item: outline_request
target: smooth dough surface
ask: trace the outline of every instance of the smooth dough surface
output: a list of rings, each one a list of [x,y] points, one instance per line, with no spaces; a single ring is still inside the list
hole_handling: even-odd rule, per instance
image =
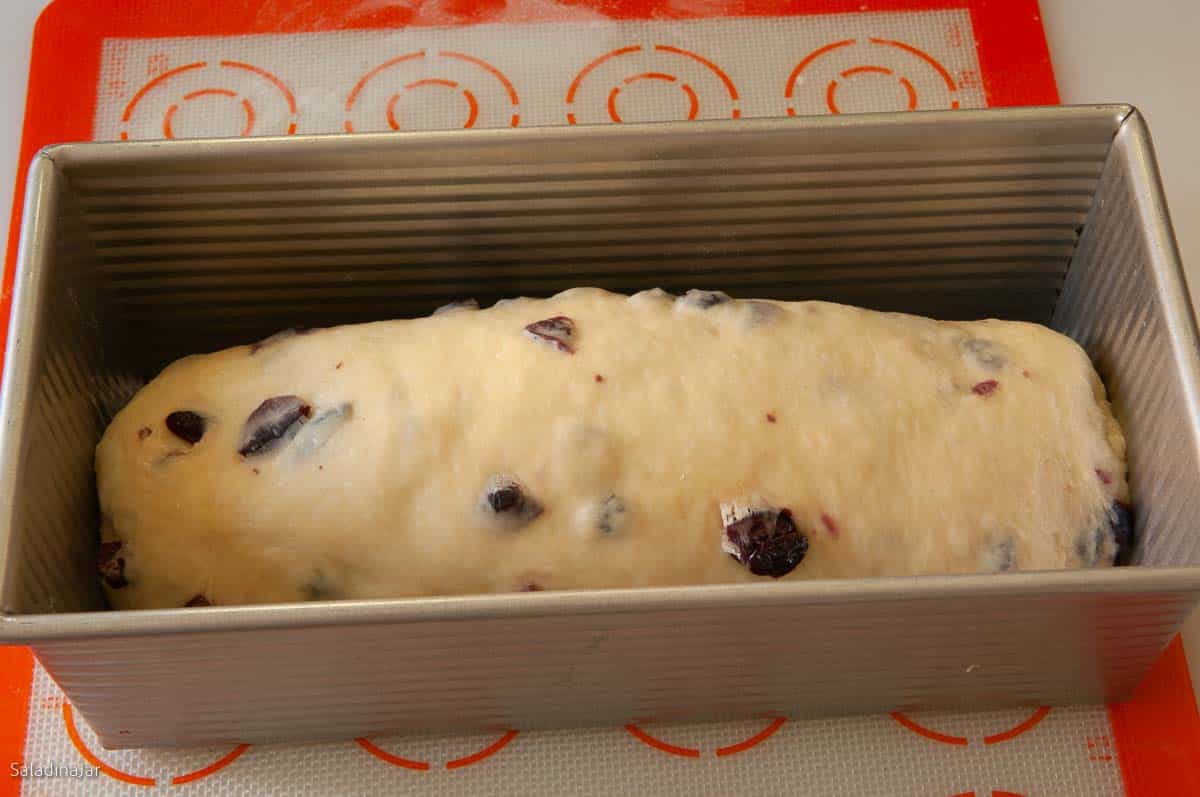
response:
[[[821,302],[725,301],[721,294],[644,292],[631,297],[581,287],[546,300],[518,299],[484,310],[461,308],[423,318],[315,330],[176,361],[137,394],[112,422],[95,453],[104,541],[120,560],[121,573],[105,587],[114,608],[146,608],[338,599],[763,581],[724,550],[723,503],[788,510],[809,548],[785,580],[1066,568],[1111,564],[1115,552],[1113,506],[1128,499],[1122,436],[1090,360],[1072,340],[1035,324],[1002,321],[942,322]],[[248,418],[265,399],[296,396],[311,408],[271,449],[243,456]],[[486,490],[514,479],[540,515],[491,512]],[[183,410],[203,418],[203,435],[192,444],[167,428],[165,417]],[[571,320],[570,339],[528,332],[527,325],[562,316]]]

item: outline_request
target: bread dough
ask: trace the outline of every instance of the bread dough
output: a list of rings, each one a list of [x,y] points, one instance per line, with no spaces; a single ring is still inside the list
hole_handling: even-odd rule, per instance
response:
[[[182,359],[167,367],[115,417],[97,448],[96,466],[103,523],[100,569],[113,607],[127,608],[650,586],[1069,568],[1110,564],[1130,535],[1122,435],[1086,354],[1068,338],[1035,324],[1001,321],[947,322],[820,302],[734,301],[719,293],[693,291],[679,299],[657,290],[626,297],[595,289],[573,289],[546,300],[516,299],[482,311],[467,303],[429,317],[279,334],[261,343]]]

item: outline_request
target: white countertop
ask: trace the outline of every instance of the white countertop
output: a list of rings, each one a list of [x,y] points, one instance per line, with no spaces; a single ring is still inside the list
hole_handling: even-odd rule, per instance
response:
[[[1195,99],[1195,81],[1200,73],[1200,49],[1195,40],[1200,27],[1200,4],[1192,0],[1041,0],[1046,33],[1063,103],[1128,102],[1138,106],[1149,120],[1194,302],[1200,307],[1200,229],[1200,147],[1193,144],[1200,124],[1200,108]],[[0,29],[0,232],[6,241],[11,197],[22,123],[31,34],[37,16],[50,0],[0,0],[4,7]],[[1198,611],[1189,622],[1185,637],[1194,684],[1200,685],[1200,615]]]

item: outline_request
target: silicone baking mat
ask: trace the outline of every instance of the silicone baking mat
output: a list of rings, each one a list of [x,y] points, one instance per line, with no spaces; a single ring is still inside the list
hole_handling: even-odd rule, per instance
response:
[[[57,0],[39,22],[34,45],[22,162],[45,144],[68,141],[560,125],[1046,104],[1058,101],[1035,0],[819,0],[240,0]],[[778,794],[946,796],[1200,794],[1200,725],[1181,647],[1176,640],[1133,702],[1119,707],[1042,707],[968,714],[927,713],[820,719],[778,717],[705,725],[651,725],[549,732],[507,731],[467,736],[373,738],[331,743],[161,751],[104,751],[52,681],[24,650],[0,648],[0,758],[12,763],[0,783],[0,795],[100,795],[188,789],[219,794],[268,794],[301,791],[324,794]],[[15,214],[0,313],[7,318],[17,223]]]

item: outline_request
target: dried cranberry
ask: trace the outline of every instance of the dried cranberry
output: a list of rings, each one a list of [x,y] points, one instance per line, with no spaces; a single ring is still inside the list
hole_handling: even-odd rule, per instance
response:
[[[1075,552],[1082,564],[1088,567],[1092,567],[1102,564],[1128,565],[1133,555],[1134,543],[1134,524],[1131,506],[1123,502],[1114,500],[1098,526],[1080,535],[1076,541]]]
[[[608,535],[616,533],[624,527],[627,517],[627,507],[623,500],[615,495],[609,495],[599,503],[596,519],[596,526],[601,534]]]
[[[1016,565],[1016,549],[1015,540],[1007,538],[985,550],[983,557],[983,562],[985,569],[995,572],[1006,572],[1014,569]]]
[[[339,598],[339,591],[336,584],[326,574],[324,570],[317,568],[310,579],[303,583],[300,588],[306,600],[327,600]]]
[[[1109,522],[1111,531],[1116,547],[1116,553],[1114,559],[1114,565],[1128,565],[1133,557],[1135,539],[1134,526],[1134,520],[1131,506],[1121,501],[1114,501],[1111,507]]]
[[[800,531],[788,509],[752,508],[733,505],[722,505],[724,536],[721,547],[735,559],[747,566],[751,573],[778,578],[788,574],[797,567],[807,554],[809,543],[807,535]]]
[[[213,605],[203,594],[196,594],[185,603],[185,607],[207,607]]]
[[[115,589],[125,587],[129,583],[125,576],[124,571],[126,562],[124,557],[118,555],[123,545],[121,541],[100,542],[96,562],[97,570],[100,576],[109,587]]]
[[[999,384],[997,380],[987,380],[976,384],[972,388],[972,392],[977,395],[986,397],[990,395],[998,388]]]
[[[206,422],[204,417],[192,411],[183,410],[170,413],[166,418],[165,423],[168,429],[177,437],[192,445],[200,441],[206,431]]]
[[[978,365],[989,370],[1001,370],[1007,361],[1003,347],[998,344],[988,340],[976,338],[971,338],[964,341],[961,346],[966,357]]]
[[[489,480],[483,492],[480,503],[485,513],[510,526],[522,526],[537,518],[543,511],[540,503],[525,490],[521,484],[511,477],[504,475],[496,475]]]
[[[774,303],[758,300],[752,300],[743,302],[748,311],[747,322],[751,327],[757,327],[774,321],[785,313],[782,309]]]
[[[1106,542],[1109,538],[1109,530],[1106,525],[1102,525],[1080,534],[1075,543],[1075,552],[1082,565],[1086,567],[1094,567],[1100,562]]]
[[[494,512],[501,512],[508,511],[520,505],[522,501],[522,496],[520,488],[515,485],[508,485],[488,492],[487,497],[488,504]]]
[[[533,339],[553,346],[560,351],[570,354],[574,353],[572,343],[575,333],[575,323],[567,316],[555,316],[534,322],[524,327],[526,334]]]
[[[479,310],[479,305],[476,299],[472,298],[460,300],[445,304],[439,307],[433,311],[432,315],[435,315],[462,310]]]
[[[720,291],[709,291],[692,289],[687,291],[685,295],[676,300],[679,303],[705,310],[715,306],[732,302],[732,297]]]
[[[250,414],[244,427],[242,441],[239,452],[243,457],[263,454],[271,450],[281,441],[295,435],[299,428],[311,416],[311,406],[301,398],[293,395],[284,395],[266,399]]]

